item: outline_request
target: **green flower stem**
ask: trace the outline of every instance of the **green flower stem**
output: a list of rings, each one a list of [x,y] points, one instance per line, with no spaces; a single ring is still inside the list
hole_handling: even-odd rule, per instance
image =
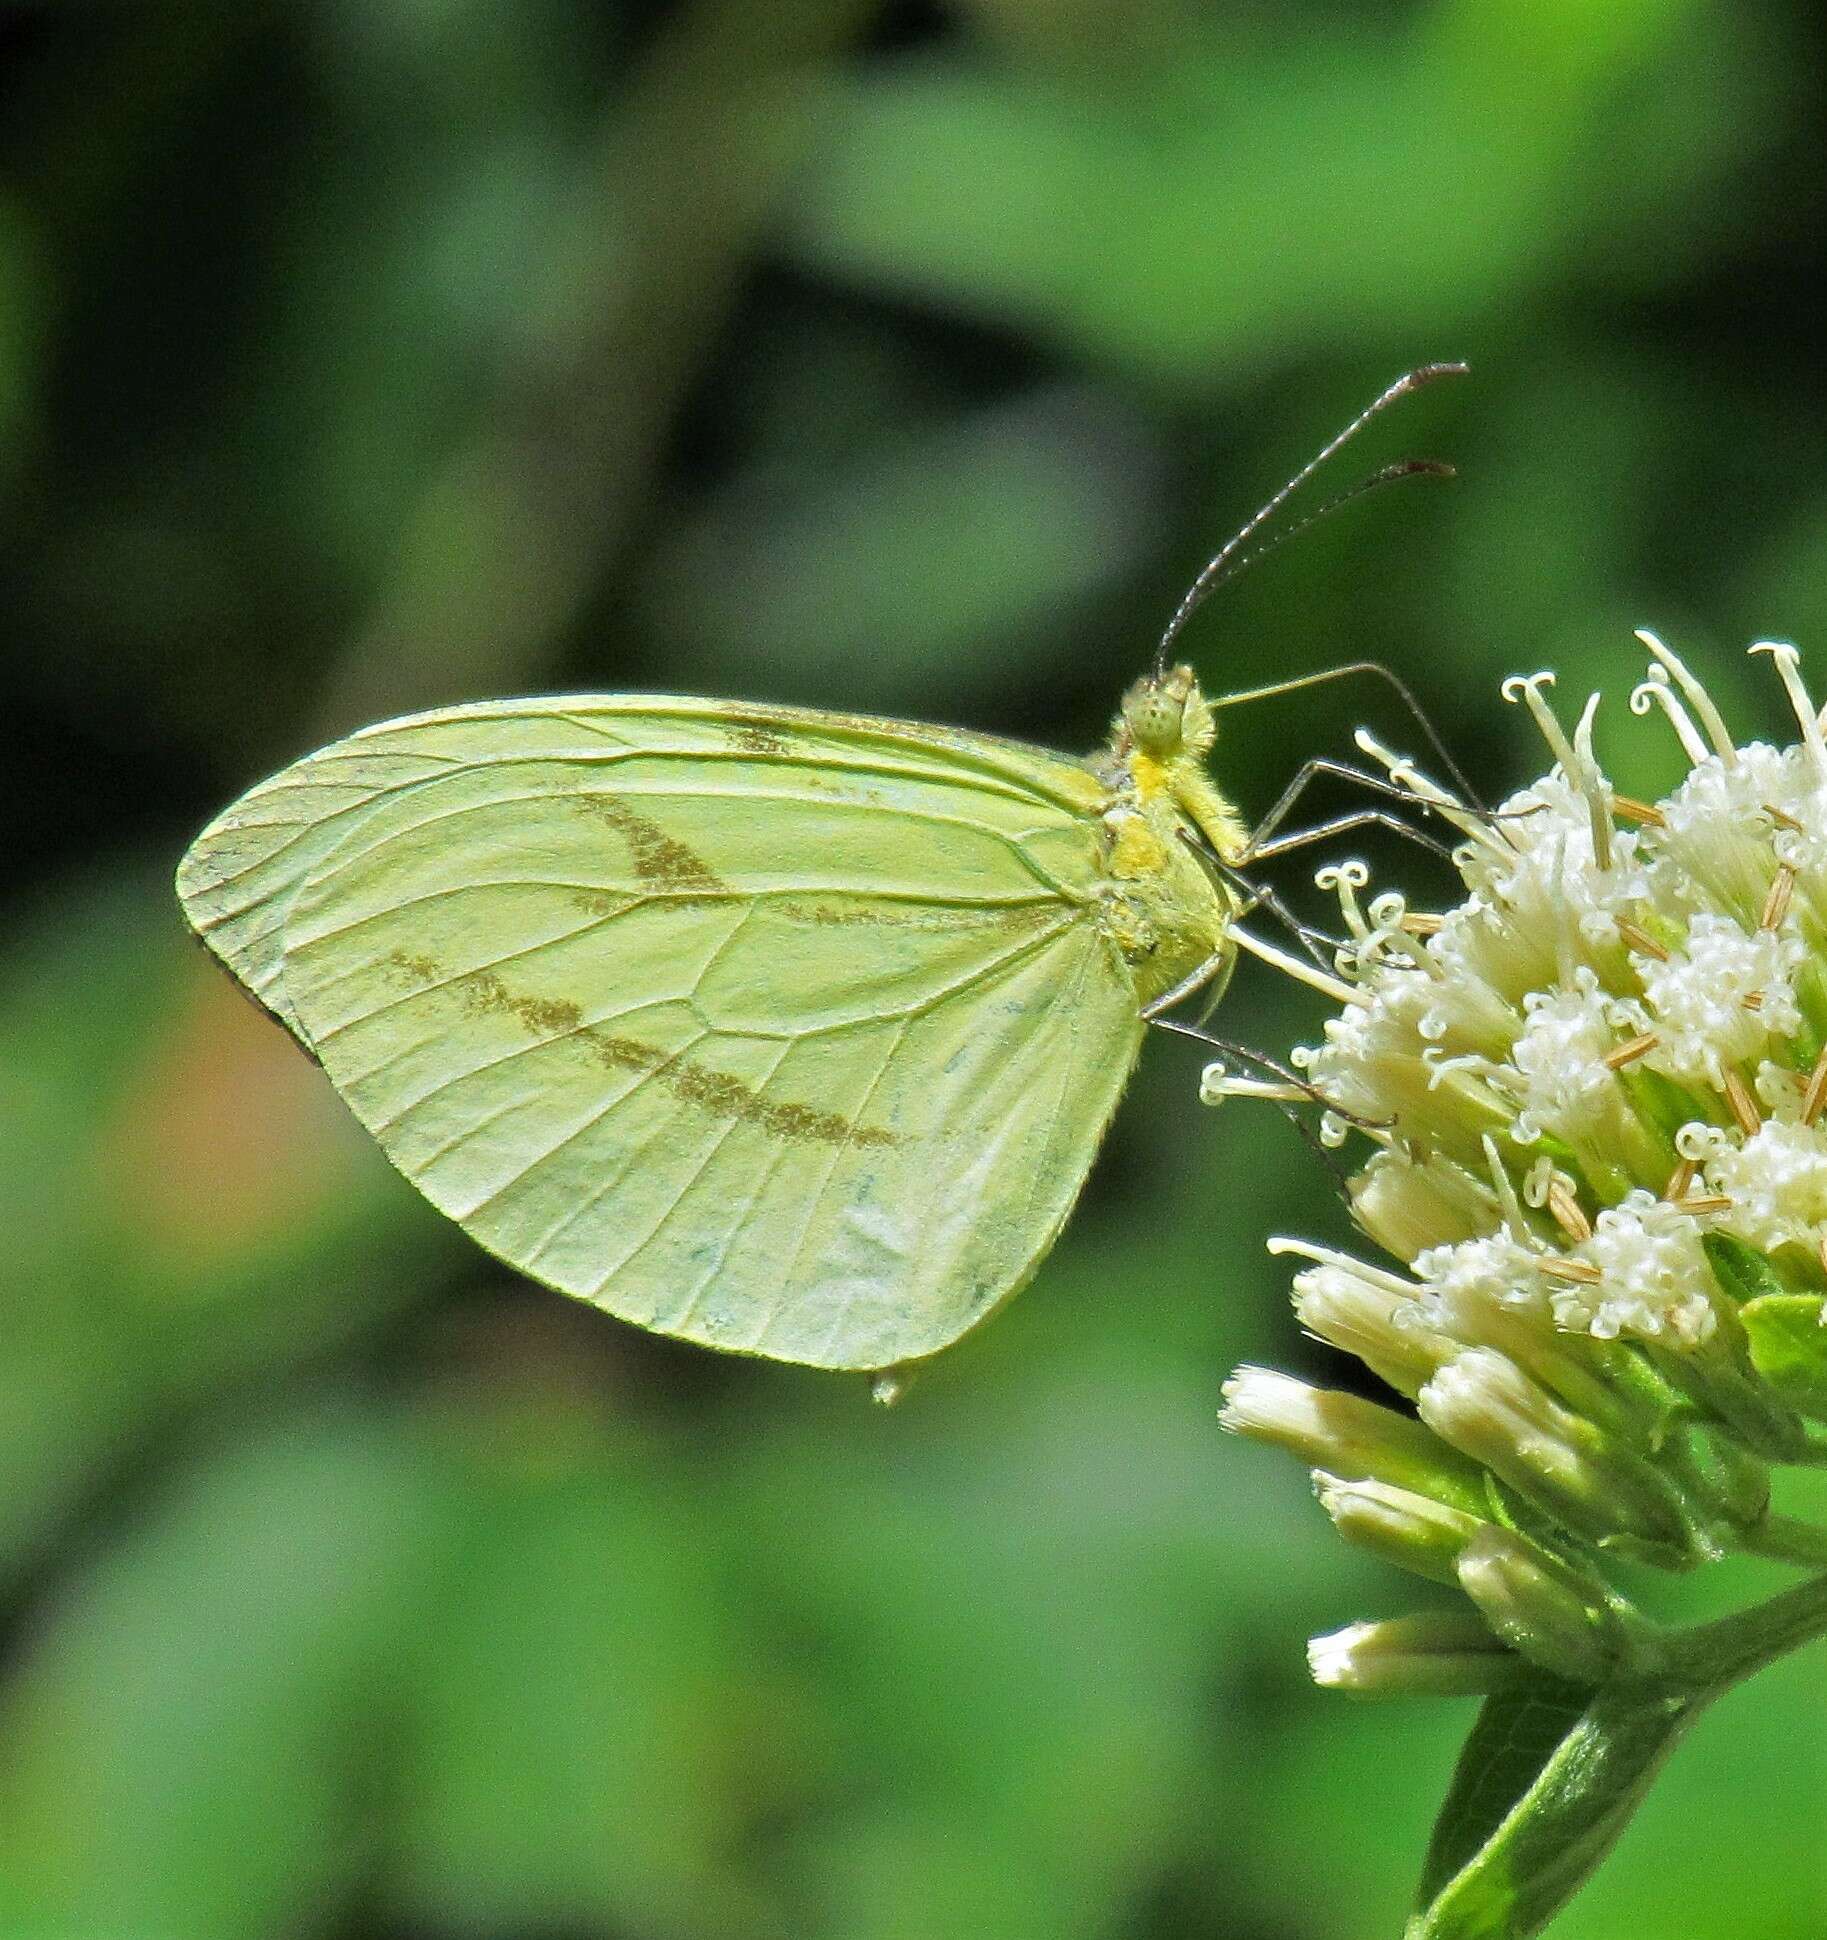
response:
[[[1827,1531],[1805,1521],[1784,1516],[1770,1516],[1759,1526],[1739,1538],[1739,1546],[1748,1553],[1768,1559],[1815,1569],[1827,1569]]]
[[[1673,1634],[1664,1639],[1670,1675],[1688,1684],[1702,1702],[1709,1701],[1780,1657],[1827,1634],[1827,1572],[1750,1608]]]
[[[1676,1742],[1713,1700],[1789,1651],[1827,1636],[1827,1572],[1751,1608],[1659,1638],[1654,1668],[1588,1688],[1539,1673],[1487,1701],[1464,1752],[1430,1849],[1418,1908],[1407,1929],[1407,1940],[1527,1940],[1541,1932],[1604,1859]]]

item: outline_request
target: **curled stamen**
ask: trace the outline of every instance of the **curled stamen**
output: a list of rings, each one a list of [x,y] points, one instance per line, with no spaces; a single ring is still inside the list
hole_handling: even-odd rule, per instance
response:
[[[1706,730],[1723,765],[1731,769],[1737,765],[1737,751],[1730,733],[1707,691],[1675,653],[1648,629],[1635,629],[1636,636],[1680,686],[1683,695]]]
[[[1329,864],[1316,871],[1314,881],[1318,888],[1335,894],[1340,905],[1342,917],[1351,937],[1361,943],[1369,937],[1370,929],[1359,907],[1356,891],[1366,886],[1371,878],[1368,866],[1359,859],[1350,859],[1340,863]]]
[[[1382,766],[1396,785],[1405,789],[1473,840],[1483,840],[1502,852],[1491,833],[1492,816],[1473,812],[1404,757],[1395,754],[1367,730],[1360,727],[1354,731],[1354,743],[1361,752]]]
[[[1679,1129],[1674,1138],[1675,1149],[1682,1159],[1697,1166],[1718,1155],[1722,1149],[1730,1149],[1730,1137],[1717,1127],[1693,1120]]]
[[[1553,672],[1545,670],[1529,676],[1511,676],[1502,683],[1501,692],[1504,699],[1513,704],[1520,701],[1526,705],[1567,780],[1577,788],[1582,784],[1581,763],[1572,745],[1567,739],[1557,719],[1541,695],[1541,688],[1555,684]]]
[[[1418,947],[1409,928],[1406,900],[1399,892],[1391,890],[1378,895],[1370,905],[1368,913],[1373,928],[1361,954],[1372,961],[1394,959],[1419,969],[1436,980],[1443,980],[1447,971],[1429,952]]]
[[[1227,934],[1232,942],[1298,981],[1304,982],[1341,1005],[1359,1005],[1368,1001],[1359,990],[1280,950],[1244,930],[1240,925],[1232,924]]]
[[[1243,1098],[1282,1103],[1310,1103],[1308,1091],[1291,1084],[1253,1079],[1232,1072],[1220,1061],[1215,1060],[1202,1071],[1199,1095],[1201,1104],[1215,1106],[1228,1098]]]
[[[1481,1078],[1491,1069],[1489,1060],[1477,1053],[1466,1053],[1455,1056],[1444,1055],[1437,1047],[1430,1047],[1422,1052],[1422,1062],[1429,1072],[1428,1088],[1430,1092],[1466,1074]]]
[[[1398,785],[1407,789],[1419,798],[1444,811],[1451,811],[1474,821],[1482,818],[1471,816],[1464,803],[1418,768],[1409,757],[1399,756],[1375,740],[1368,730],[1360,728],[1354,732],[1354,740],[1361,750],[1380,762]]]
[[[1752,654],[1767,654],[1774,662],[1794,711],[1817,774],[1827,775],[1827,744],[1824,740],[1816,711],[1799,674],[1799,652],[1791,642],[1759,641],[1748,650]]]
[[[1389,1121],[1369,1119],[1348,1109],[1266,1053],[1214,1034],[1201,1024],[1164,1016],[1154,1020],[1161,1028],[1208,1046],[1220,1054],[1201,1074],[1201,1102],[1213,1106],[1230,1096],[1251,1097],[1281,1103],[1306,1102],[1319,1105],[1327,1115],[1368,1133],[1386,1129]],[[1268,1081],[1247,1079],[1231,1071],[1224,1061],[1227,1057],[1269,1073]]]
[[[1381,893],[1371,902],[1369,913],[1372,921],[1378,929],[1395,931],[1406,928],[1407,907],[1405,898],[1400,891],[1390,890]]]
[[[1267,1241],[1266,1250],[1272,1255],[1304,1258],[1315,1264],[1332,1267],[1404,1299],[1413,1299],[1417,1290],[1413,1283],[1374,1265],[1337,1250],[1293,1236],[1274,1236]]]
[[[1691,764],[1697,767],[1709,758],[1707,747],[1670,687],[1667,674],[1658,666],[1643,683],[1632,689],[1627,701],[1631,712],[1640,717],[1649,713],[1652,703],[1661,707]]]
[[[1591,1238],[1593,1230],[1578,1202],[1572,1181],[1555,1167],[1551,1156],[1544,1154],[1532,1165],[1524,1183],[1524,1199],[1528,1205],[1546,1210],[1577,1244]]]

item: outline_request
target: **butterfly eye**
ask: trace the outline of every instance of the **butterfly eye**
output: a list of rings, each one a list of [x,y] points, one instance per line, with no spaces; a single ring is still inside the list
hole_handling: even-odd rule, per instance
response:
[[[1178,750],[1184,739],[1185,690],[1170,676],[1164,680],[1144,680],[1132,688],[1124,703],[1124,718],[1136,745],[1145,752],[1157,756],[1164,756]]]

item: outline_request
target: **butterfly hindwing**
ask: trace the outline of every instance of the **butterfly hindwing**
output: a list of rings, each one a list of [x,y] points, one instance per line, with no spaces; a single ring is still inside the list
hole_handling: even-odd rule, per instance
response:
[[[664,1333],[821,1366],[881,1367],[943,1347],[1021,1285],[1064,1222],[1142,1036],[1133,985],[1093,914],[1099,867],[1092,779],[1066,760],[984,737],[845,717],[633,698],[500,704],[391,724],[335,745],[255,790],[201,837],[180,881],[194,924],[301,1037],[402,1171],[489,1249],[536,1277]]]

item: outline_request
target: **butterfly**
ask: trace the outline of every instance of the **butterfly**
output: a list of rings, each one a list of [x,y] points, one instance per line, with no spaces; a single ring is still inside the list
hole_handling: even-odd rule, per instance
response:
[[[1165,662],[1178,626],[1297,477],[1196,581],[1149,671],[1125,693],[1107,745],[1087,761],[960,729],[808,709],[634,694],[492,701],[372,725],[306,757],[241,796],[198,836],[178,868],[177,893],[193,930],[318,1063],[396,1168],[483,1247],[521,1272],[647,1329],[726,1350],[877,1375],[888,1399],[902,1369],[957,1341],[1027,1283],[1065,1223],[1139,1053],[1149,1019],[1197,990],[1220,993],[1245,934],[1242,864],[1263,850],[1208,773],[1216,716],[1190,668]],[[1447,367],[1427,366],[1390,388],[1314,465],[1393,396]]]

